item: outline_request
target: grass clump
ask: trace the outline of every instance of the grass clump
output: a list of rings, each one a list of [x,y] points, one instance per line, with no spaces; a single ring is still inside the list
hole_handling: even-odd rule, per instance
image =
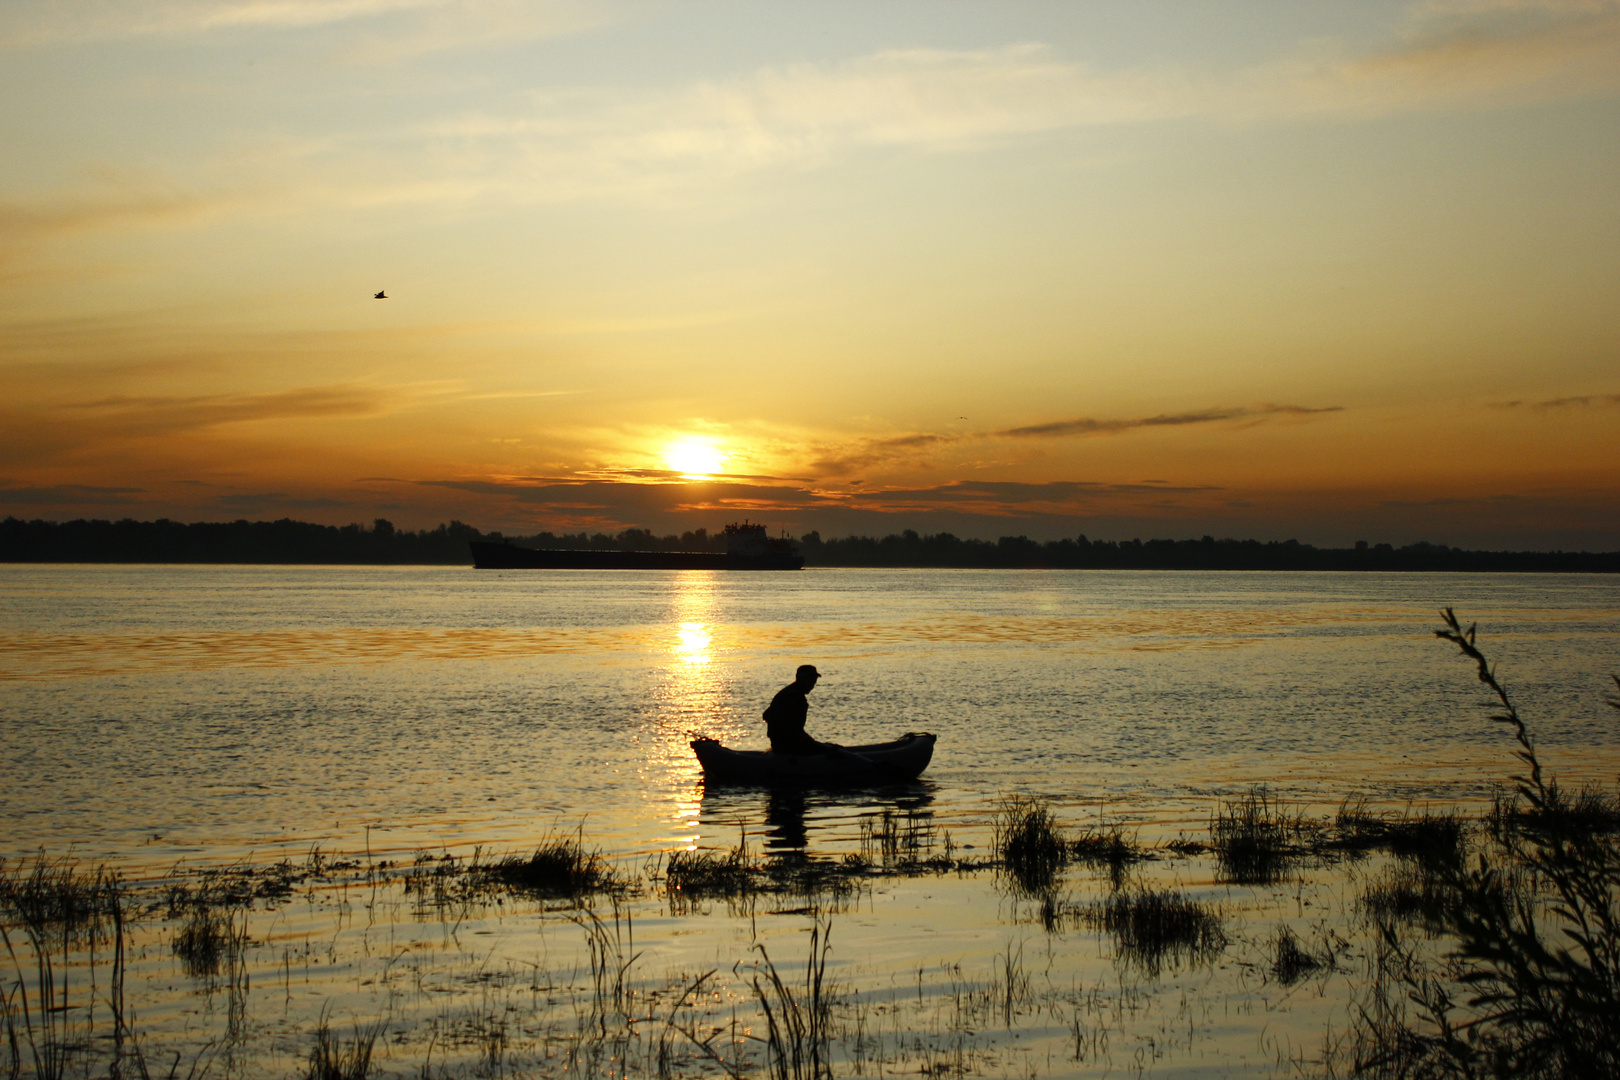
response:
[[[308,1058],[303,1080],[366,1080],[371,1066],[374,1046],[384,1029],[383,1023],[379,1022],[362,1028],[356,1025],[353,1040],[346,1043],[332,1034],[327,1017],[323,1014]]]
[[[1167,961],[1201,962],[1211,959],[1226,947],[1227,941],[1218,909],[1173,890],[1134,889],[1119,893],[1093,908],[1083,916],[1083,920],[1100,927],[1112,936],[1121,957],[1156,975]]]
[[[1285,986],[1291,986],[1311,974],[1332,964],[1331,957],[1321,957],[1303,947],[1290,927],[1279,926],[1272,943],[1273,960],[1271,966],[1271,974]]]
[[[994,846],[1003,868],[1018,890],[1033,896],[1049,892],[1055,885],[1057,876],[1068,861],[1071,850],[1047,802],[1035,797],[1013,796],[1000,801],[995,821]]]
[[[478,874],[506,888],[540,898],[575,899],[598,893],[620,893],[628,884],[608,864],[598,849],[587,850],[577,837],[562,836],[545,839],[530,856],[507,856],[485,866],[475,868]]]
[[[1301,840],[1307,825],[1299,814],[1289,814],[1267,786],[1256,785],[1235,799],[1222,800],[1209,826],[1210,846],[1215,852],[1223,879],[1235,884],[1268,885],[1283,879],[1290,860],[1302,853]]]
[[[1069,841],[1069,853],[1075,861],[1088,865],[1107,869],[1114,887],[1119,888],[1130,865],[1148,858],[1147,853],[1117,825],[1087,827]]]
[[[40,854],[29,864],[20,860],[9,863],[0,856],[0,912],[22,926],[42,934],[48,929],[60,937],[74,940],[87,935],[94,940],[103,940],[121,896],[121,886],[117,877],[103,870],[87,871],[66,859],[50,859]]]
[[[672,907],[684,907],[705,899],[719,898],[734,902],[754,895],[762,886],[761,873],[753,864],[745,843],[723,854],[711,851],[693,851],[679,850],[669,855],[664,871],[664,883]]]

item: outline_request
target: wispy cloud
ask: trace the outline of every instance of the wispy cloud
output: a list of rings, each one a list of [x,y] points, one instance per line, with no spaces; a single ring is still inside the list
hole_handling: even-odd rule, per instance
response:
[[[361,58],[395,60],[449,49],[530,40],[603,22],[609,15],[599,6],[573,0],[11,0],[0,12],[0,49],[38,48],[75,43],[153,38],[169,40],[208,39],[233,32],[285,32],[343,28],[351,33],[351,55]]]
[[[388,391],[366,386],[341,385],[300,388],[272,393],[236,395],[209,395],[185,397],[150,397],[116,396],[70,404],[64,408],[92,417],[105,428],[126,436],[167,434],[225,424],[302,417],[370,415],[381,411],[394,396]]]
[[[1263,404],[1250,407],[1215,408],[1179,413],[1130,418],[1079,417],[996,430],[945,434],[921,433],[865,440],[825,452],[812,463],[812,469],[822,475],[841,476],[860,470],[926,459],[929,452],[955,444],[996,439],[1027,440],[1119,436],[1136,430],[1230,423],[1238,427],[1252,426],[1280,416],[1308,417],[1344,411],[1342,406],[1313,407],[1284,404]]]
[[[101,486],[68,484],[40,486],[32,485],[7,485],[0,482],[0,507],[71,507],[94,506],[128,506],[140,501],[131,497],[142,493],[144,489],[135,487]]]
[[[0,209],[0,230],[14,247],[70,232],[172,222],[219,207],[227,209],[646,200],[708,196],[720,185],[770,171],[825,168],[864,152],[967,153],[1089,128],[1195,117],[1256,122],[1312,117],[1358,118],[1412,110],[1473,107],[1620,92],[1620,11],[1614,3],[1420,5],[1403,31],[1381,42],[1310,41],[1242,69],[1168,60],[1126,67],[1091,64],[1038,41],[978,49],[890,48],[839,61],[769,65],[742,75],[653,86],[585,82],[526,91],[507,86],[500,99],[518,104],[353,128],[336,124],[296,139],[282,130],[240,140],[189,167],[182,187],[125,183],[11,201]],[[207,3],[47,5],[15,2],[0,17],[0,42],[47,44],[64,36],[203,35],[238,29],[341,28],[349,50],[382,53],[501,47],[528,34],[561,33],[603,18],[602,8],[440,0],[273,0]]]
[[[1620,393],[1612,394],[1570,396],[1536,401],[1515,400],[1493,403],[1493,407],[1504,409],[1526,408],[1536,410],[1554,410],[1596,408],[1620,406]]]
[[[1249,408],[1212,409],[1186,413],[1164,414],[1128,419],[1110,419],[1085,417],[995,431],[994,436],[1009,438],[1055,438],[1121,434],[1135,429],[1209,424],[1224,421],[1259,420],[1278,415],[1306,416],[1343,411],[1342,405],[1316,408],[1302,406],[1266,404]]]

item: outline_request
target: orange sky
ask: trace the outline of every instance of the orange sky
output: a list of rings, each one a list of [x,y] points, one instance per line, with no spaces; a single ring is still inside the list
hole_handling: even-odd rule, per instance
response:
[[[806,5],[257,0],[103,4],[13,0],[0,20],[0,514],[36,517],[292,518],[430,525],[451,518],[505,530],[715,527],[744,516],[801,532],[953,531],[966,536],[1222,536],[1620,549],[1620,6],[1598,0],[1425,0],[1416,3]]]

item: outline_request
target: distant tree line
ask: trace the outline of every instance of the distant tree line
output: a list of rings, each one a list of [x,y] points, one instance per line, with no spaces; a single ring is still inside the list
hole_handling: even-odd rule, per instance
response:
[[[1084,536],[1041,543],[1024,536],[1006,536],[994,541],[962,539],[948,533],[924,535],[909,530],[882,538],[856,537],[824,540],[814,531],[800,538],[799,545],[808,566],[1100,569],[1311,570],[1543,572],[1620,572],[1620,552],[1599,553],[1474,551],[1422,542],[1395,549],[1391,544],[1358,542],[1352,548],[1318,548],[1295,540],[1271,541],[1221,539],[1093,541]]]
[[[533,548],[660,551],[725,551],[725,535],[701,529],[662,536],[635,527],[615,533],[539,534],[510,537],[455,521],[419,531],[397,529],[386,519],[337,527],[289,520],[183,523],[170,520],[76,520],[62,523],[6,517],[0,524],[0,562],[356,564],[471,564],[468,541],[508,541]],[[1232,539],[1092,541],[1084,536],[1041,543],[1019,535],[992,541],[961,539],[949,533],[923,535],[910,530],[880,538],[856,536],[825,540],[815,531],[797,541],[808,566],[1102,569],[1315,570],[1539,572],[1620,572],[1620,553],[1474,551],[1426,542],[1400,547],[1359,542],[1353,548],[1319,548],[1293,540],[1282,542]]]

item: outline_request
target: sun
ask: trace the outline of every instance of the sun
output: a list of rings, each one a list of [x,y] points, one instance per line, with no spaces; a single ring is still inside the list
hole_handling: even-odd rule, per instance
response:
[[[664,461],[671,470],[692,477],[709,476],[721,471],[727,456],[711,443],[703,439],[688,438],[669,444],[663,452]]]

